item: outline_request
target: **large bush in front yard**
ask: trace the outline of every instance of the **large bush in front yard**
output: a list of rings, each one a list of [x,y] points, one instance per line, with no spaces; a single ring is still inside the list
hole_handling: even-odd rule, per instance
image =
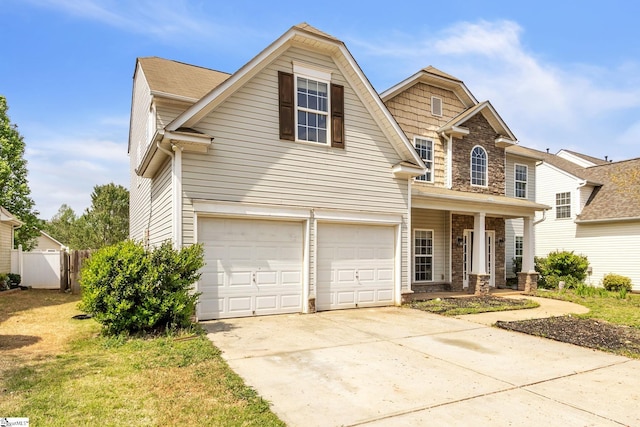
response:
[[[102,249],[93,254],[83,267],[81,277],[82,296],[81,309],[93,315],[96,320],[102,324],[106,333],[111,334],[148,332],[189,326],[199,295],[192,292],[192,284],[200,278],[199,269],[204,265],[202,245],[195,245],[177,250],[173,249],[170,242],[166,242],[156,249],[148,250],[142,244],[131,241],[125,241]]]
[[[602,278],[602,284],[605,289],[609,291],[620,291],[624,289],[624,291],[629,292],[632,290],[632,282],[630,278],[625,276],[609,273]]]
[[[573,287],[577,284],[583,282],[587,275],[587,270],[589,265],[587,257],[583,255],[577,255],[572,251],[556,251],[548,254],[548,257],[535,257],[535,269],[540,275],[538,286],[544,288],[557,288],[559,281],[564,281],[567,287]]]

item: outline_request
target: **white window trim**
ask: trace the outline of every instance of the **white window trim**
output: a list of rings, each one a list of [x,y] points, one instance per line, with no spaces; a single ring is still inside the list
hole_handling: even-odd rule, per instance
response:
[[[434,260],[435,256],[434,252],[435,244],[435,231],[432,229],[417,228],[413,230],[412,237],[413,237],[412,244],[413,251],[412,274],[413,274],[412,281],[414,283],[427,283],[434,282],[435,273],[434,270]],[[417,271],[416,266],[416,259],[418,258],[418,254],[416,254],[416,247],[415,243],[416,237],[416,231],[425,231],[431,233],[431,241],[432,251],[431,255],[420,255],[421,258],[427,257],[431,257],[431,280],[417,280],[415,276]]]
[[[329,70],[316,67],[293,61],[294,85],[294,99],[295,111],[294,115],[295,137],[296,142],[318,146],[331,146],[331,71]],[[326,142],[321,142],[311,141],[299,139],[298,134],[298,112],[300,107],[298,105],[298,77],[316,81],[327,85],[327,101],[326,124]],[[321,110],[303,109],[305,111],[309,111],[318,114],[325,114]]]
[[[516,235],[515,237],[514,235],[514,247],[513,245],[514,251],[514,258],[523,258],[524,250],[524,237],[520,235]],[[518,249],[517,244],[518,238],[522,239],[522,249],[521,247],[522,254],[520,255],[518,255]]]
[[[489,181],[488,172],[489,156],[487,150],[483,147],[479,145],[475,145],[471,150],[469,154],[469,167],[470,165],[469,174],[470,182],[471,186],[475,187],[488,188],[488,179]],[[485,154],[485,158],[484,177],[485,184],[483,185],[473,183],[473,153],[477,147],[478,148],[482,149]]]
[[[514,197],[517,198],[528,199],[528,193],[529,189],[528,182],[528,165],[516,163],[514,165]],[[518,181],[517,176],[517,166],[524,167],[526,172],[525,173],[526,180],[524,181]],[[519,182],[524,182],[525,186],[525,193],[524,197],[521,197],[517,195],[517,185],[515,185]]]
[[[415,150],[417,143],[417,139],[431,144],[431,150],[432,158],[430,162],[431,163],[431,167],[425,164],[430,174],[430,180],[424,180],[418,179],[418,177],[414,178],[414,181],[418,182],[422,182],[433,183],[434,181],[435,158],[434,147],[434,141],[428,138],[416,136],[413,140],[413,145]],[[424,159],[423,160],[424,163]]]
[[[442,117],[443,116],[442,112],[443,114],[443,105],[442,98],[440,97],[435,96],[431,96],[431,114],[434,116],[438,117]],[[434,109],[434,100],[437,99],[440,103],[440,111],[438,114]]]
[[[572,213],[573,209],[572,202],[573,198],[572,192],[568,191],[563,191],[565,192],[561,192],[555,193],[554,198],[554,204],[555,202],[554,209],[556,214],[555,217],[556,220],[568,220],[572,218]],[[569,196],[569,200],[567,204],[558,205],[558,197],[556,197],[560,194],[568,194]],[[569,208],[569,215],[565,217],[558,217],[558,207],[564,207],[566,206],[570,207]]]

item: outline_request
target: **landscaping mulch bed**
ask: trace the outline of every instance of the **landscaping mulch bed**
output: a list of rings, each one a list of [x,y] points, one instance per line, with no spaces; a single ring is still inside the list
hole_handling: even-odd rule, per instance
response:
[[[620,354],[640,356],[640,330],[626,326],[615,325],[600,320],[590,319],[584,319],[572,316],[561,316],[548,318],[506,322],[498,321],[495,326],[505,329],[529,334],[589,348],[607,351]]]

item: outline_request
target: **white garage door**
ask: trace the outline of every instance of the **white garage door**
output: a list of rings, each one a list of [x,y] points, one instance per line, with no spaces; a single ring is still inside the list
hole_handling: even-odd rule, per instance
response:
[[[384,226],[329,224],[318,224],[318,275],[316,297],[316,310],[327,310],[368,306],[392,305],[394,292],[394,272],[395,260],[394,253],[395,227]]]
[[[199,320],[301,312],[302,308],[303,254],[303,235],[301,223],[263,220],[223,219],[204,218],[198,221],[198,241],[204,244],[205,260],[206,264],[202,271],[202,275],[198,283],[198,291],[202,293],[198,307],[198,316]]]

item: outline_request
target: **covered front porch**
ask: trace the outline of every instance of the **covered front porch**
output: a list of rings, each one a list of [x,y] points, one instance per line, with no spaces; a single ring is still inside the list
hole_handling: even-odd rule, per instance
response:
[[[506,263],[505,220],[519,218],[523,220],[522,267],[518,277],[518,289],[528,292],[535,288],[537,277],[534,268],[534,214],[549,207],[526,200],[488,194],[455,191],[436,187],[414,186],[412,192],[411,226],[412,240],[410,270],[412,292],[463,292],[475,294],[487,294],[492,290],[506,288]]]

